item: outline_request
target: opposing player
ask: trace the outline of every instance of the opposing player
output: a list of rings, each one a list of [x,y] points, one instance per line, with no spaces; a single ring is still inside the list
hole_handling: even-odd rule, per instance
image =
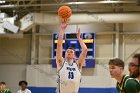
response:
[[[130,77],[135,79],[137,81],[138,85],[137,87],[139,88],[139,93],[140,93],[140,53],[138,53],[136,54],[132,57],[131,63],[130,61],[129,66],[129,71]]]
[[[116,79],[117,81],[116,87],[118,91],[118,93],[139,93],[139,90],[138,85],[136,81],[137,80],[135,80],[132,78],[131,78],[123,73],[124,71],[124,63],[121,59],[117,58],[113,59],[112,58],[109,62],[109,68],[111,77]]]
[[[62,57],[62,51],[63,37],[67,26],[67,22],[65,21],[63,22],[61,22],[60,29],[60,31],[58,39],[56,55],[56,60],[58,75],[58,84],[57,93],[78,93],[81,77],[82,66],[84,65],[85,60],[87,53],[87,48],[85,44],[80,37],[81,33],[80,34],[80,29],[78,29],[77,34],[77,38],[79,42],[82,49],[82,51],[77,61],[75,61],[75,50],[72,48],[68,48],[65,53],[65,58]]]
[[[9,90],[11,89],[8,89],[5,82],[0,82],[0,93],[13,93]]]

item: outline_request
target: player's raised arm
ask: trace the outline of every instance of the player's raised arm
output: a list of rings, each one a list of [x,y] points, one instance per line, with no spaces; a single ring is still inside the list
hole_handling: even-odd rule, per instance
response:
[[[56,54],[56,61],[57,67],[61,66],[63,61],[62,55],[62,51],[63,47],[62,49],[63,39],[64,33],[67,26],[67,22],[66,21],[62,21],[64,22],[61,22],[59,35],[58,40]]]
[[[83,41],[80,36],[81,35],[80,30],[81,29],[78,29],[77,34],[77,38],[79,41],[80,45],[82,49],[82,51],[78,59],[78,61],[79,69],[82,70],[82,66],[84,65],[87,53],[88,50],[87,47]]]

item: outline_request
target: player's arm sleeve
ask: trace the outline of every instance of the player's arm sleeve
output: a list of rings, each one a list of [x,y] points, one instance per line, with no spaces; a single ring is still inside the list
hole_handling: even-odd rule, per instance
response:
[[[137,87],[136,86],[136,82],[133,80],[128,80],[126,84],[126,90],[124,90],[128,93],[138,93]]]

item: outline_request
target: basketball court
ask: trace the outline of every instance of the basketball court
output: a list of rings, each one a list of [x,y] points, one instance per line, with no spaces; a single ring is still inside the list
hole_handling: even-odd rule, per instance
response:
[[[138,0],[1,0],[0,3],[0,61],[0,82],[2,81],[6,82],[8,88],[13,92],[11,93],[16,93],[20,88],[17,83],[22,80],[26,80],[28,83],[28,88],[34,93],[55,93],[57,85],[56,53],[57,46],[60,27],[60,22],[66,20],[68,21],[68,25],[65,33],[63,39],[63,49],[62,56],[64,57],[66,51],[68,47],[73,47],[76,52],[76,59],[78,58],[82,50],[76,36],[76,32],[80,27],[81,33],[81,37],[86,45],[88,49],[87,55],[85,61],[83,68],[82,74],[82,78],[79,91],[78,93],[118,93],[115,87],[116,83],[115,79],[112,79],[110,76],[108,65],[109,60],[113,58],[121,58],[125,63],[125,71],[124,73],[128,74],[128,64],[131,60],[133,54],[140,53],[140,1]]]

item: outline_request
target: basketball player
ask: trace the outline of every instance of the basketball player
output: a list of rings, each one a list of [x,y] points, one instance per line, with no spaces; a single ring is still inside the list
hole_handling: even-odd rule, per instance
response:
[[[30,93],[32,92],[28,89],[27,88],[28,83],[25,81],[19,81],[19,86],[22,88],[16,92],[19,93]]]
[[[66,59],[62,58],[62,50],[63,52],[62,48],[63,38],[67,25],[67,22],[65,21],[61,23],[60,27],[60,31],[58,39],[56,55],[56,60],[58,75],[59,79],[58,77],[58,84],[57,93],[78,93],[80,81],[81,79],[81,75],[82,67],[84,64],[87,53],[87,48],[85,44],[80,37],[81,33],[80,35],[80,29],[78,29],[77,34],[77,38],[79,41],[80,45],[82,49],[82,51],[77,61],[73,60],[75,59],[75,50],[72,48],[68,48],[65,53],[65,58]]]
[[[112,58],[109,62],[109,68],[111,77],[116,79],[117,81],[116,87],[118,91],[118,93],[139,93],[139,88],[138,88],[136,80],[135,80],[132,78],[131,78],[128,76],[124,74],[123,75],[124,67],[124,63],[121,59],[117,58],[113,59]]]
[[[139,93],[140,91],[140,54],[135,54],[132,58],[131,62],[129,64],[129,71],[130,77],[135,79],[137,82],[139,86]]]
[[[0,82],[0,93],[12,93],[8,88],[7,90],[6,83],[5,82]]]

